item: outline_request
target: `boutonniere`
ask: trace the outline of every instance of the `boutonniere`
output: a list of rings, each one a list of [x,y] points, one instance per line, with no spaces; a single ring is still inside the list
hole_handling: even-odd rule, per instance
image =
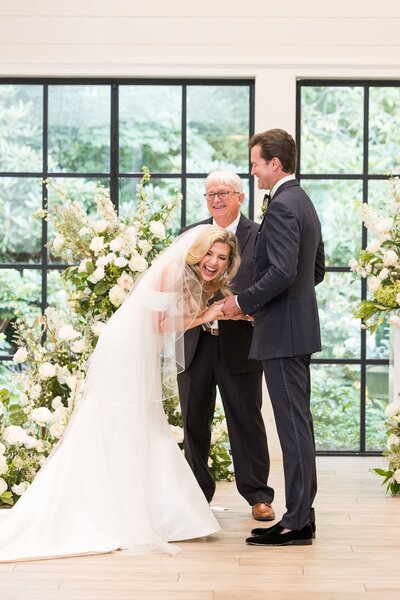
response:
[[[260,214],[260,215],[261,220],[264,216],[267,210],[271,198],[269,194],[265,194],[261,205]]]

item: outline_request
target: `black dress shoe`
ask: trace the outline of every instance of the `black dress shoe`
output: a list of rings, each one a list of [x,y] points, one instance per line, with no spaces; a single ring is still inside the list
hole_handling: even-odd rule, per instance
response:
[[[271,532],[281,525],[279,524],[281,523],[276,523],[275,525],[269,528],[255,528],[251,530],[251,534],[255,536],[263,535]],[[315,522],[310,522],[310,524],[312,531],[312,539],[316,539],[316,527]]]
[[[300,530],[293,530],[286,533],[280,533],[285,529],[279,525],[276,527],[270,528],[271,532],[249,538],[246,539],[246,543],[250,545],[263,546],[275,546],[298,545],[312,545],[312,528],[309,524]]]

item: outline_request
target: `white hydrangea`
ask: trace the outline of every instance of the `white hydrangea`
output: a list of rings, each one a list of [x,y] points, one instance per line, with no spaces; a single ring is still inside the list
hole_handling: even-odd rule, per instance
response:
[[[126,293],[124,289],[122,289],[119,285],[115,285],[110,289],[109,294],[110,301],[115,307],[119,307],[123,302],[126,296]]]
[[[28,449],[31,449],[36,448],[37,442],[37,438],[36,438],[33,436],[27,435],[23,445]]]
[[[159,221],[151,221],[149,224],[150,232],[151,230],[152,234],[160,239],[165,239],[165,228],[163,224]]]
[[[2,436],[5,443],[9,445],[20,445],[24,443],[26,439],[27,435],[26,431],[20,426],[14,425],[10,425],[5,428]]]
[[[13,361],[18,364],[25,362],[28,356],[28,352],[25,346],[21,346],[16,352],[13,357]]]
[[[13,493],[19,496],[20,496],[28,489],[29,485],[30,485],[28,481],[24,481],[17,485],[13,485],[11,489]]]
[[[49,422],[52,420],[52,414],[50,410],[46,407],[39,407],[32,410],[31,417],[39,426],[44,426]]]
[[[56,374],[56,366],[49,362],[45,362],[39,367],[38,374],[39,372],[39,377],[43,380],[45,380],[55,376]]]
[[[32,400],[36,400],[40,397],[42,389],[40,384],[35,384],[30,388],[29,393],[30,397]]]

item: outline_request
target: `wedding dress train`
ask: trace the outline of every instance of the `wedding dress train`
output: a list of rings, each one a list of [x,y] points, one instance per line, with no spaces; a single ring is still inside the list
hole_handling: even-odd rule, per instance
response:
[[[167,337],[158,332],[157,317],[161,312],[177,323],[184,301],[181,288],[186,252],[195,239],[196,230],[183,235],[155,261],[105,327],[90,361],[83,398],[76,410],[63,438],[33,482],[12,509],[0,511],[0,561],[10,561],[107,552],[119,549],[140,553],[158,550],[174,553],[178,548],[168,543],[208,535],[218,530],[219,526],[181,451],[172,436],[161,401],[162,393],[160,350],[164,349],[163,366],[176,361],[176,343],[167,345]],[[184,327],[175,325],[174,335]]]

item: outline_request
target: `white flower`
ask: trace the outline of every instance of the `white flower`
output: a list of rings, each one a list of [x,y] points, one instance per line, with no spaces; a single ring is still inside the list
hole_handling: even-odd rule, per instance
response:
[[[86,258],[81,261],[78,268],[78,272],[80,273],[87,272],[88,265],[93,263],[92,262],[91,259]]]
[[[52,420],[52,414],[50,410],[48,408],[44,407],[38,407],[33,410],[31,414],[31,418],[40,426],[44,426],[49,422]]]
[[[96,232],[97,233],[101,233],[105,232],[108,226],[108,222],[104,219],[100,220],[93,223],[93,227]]]
[[[400,469],[397,469],[395,472],[394,470],[393,477],[397,483],[400,483]]]
[[[400,439],[397,435],[393,434],[390,434],[387,440],[387,449],[391,450],[390,449],[392,445],[397,446],[399,443],[400,445]]]
[[[60,234],[57,234],[52,244],[53,249],[57,251],[61,250],[61,249],[64,245],[66,241],[64,237]]]
[[[132,271],[142,272],[146,270],[148,265],[146,259],[138,254],[137,254],[133,256],[129,262],[129,266]]]
[[[86,346],[86,342],[83,338],[71,344],[71,348],[74,353],[81,353],[85,350]]]
[[[379,279],[382,281],[386,279],[389,275],[389,271],[386,267],[382,269],[379,274]]]
[[[21,346],[16,352],[13,357],[13,361],[18,364],[26,361],[28,354],[27,350],[25,346]]]
[[[400,327],[400,316],[398,315],[392,315],[389,320],[390,324],[396,327]],[[398,299],[396,296],[396,301],[400,303]],[[400,296],[400,294],[397,294],[397,296]]]
[[[398,257],[395,251],[391,250],[388,250],[384,252],[383,257],[383,263],[385,267],[394,266],[396,265],[398,261]]]
[[[29,485],[30,485],[28,481],[24,481],[17,485],[13,485],[11,489],[13,493],[19,496],[20,496],[28,489]]]
[[[358,262],[355,258],[351,258],[348,263],[349,268],[353,271],[355,271],[358,266],[359,263]]]
[[[0,497],[2,496],[5,491],[7,491],[8,487],[8,486],[6,482],[4,479],[0,477]]]
[[[177,426],[170,425],[170,427],[174,440],[178,443],[184,442],[183,441],[183,430],[181,427]]]
[[[27,436],[26,431],[20,426],[10,425],[4,429],[3,436],[3,440],[9,445],[18,445],[23,444]]]
[[[101,236],[97,236],[92,239],[89,248],[96,254],[98,254],[104,247],[104,238]]]
[[[151,221],[149,224],[150,231],[151,231],[153,235],[161,239],[165,239],[165,228],[163,224],[159,221]]]
[[[85,226],[80,229],[78,233],[80,237],[82,237],[90,233],[90,229],[89,228]]]
[[[60,340],[70,341],[75,339],[80,336],[79,332],[78,332],[74,329],[72,325],[66,325],[62,327],[61,327],[58,333],[58,336]]]
[[[37,438],[27,435],[23,445],[28,449],[31,449],[36,448],[37,442]]]
[[[6,459],[4,455],[0,455],[0,475],[5,474],[8,470],[7,460]]]
[[[400,402],[390,402],[386,407],[385,411],[385,415],[390,418],[399,414],[400,414]]]
[[[376,253],[379,249],[381,245],[379,241],[375,239],[372,239],[370,243],[368,245],[367,244],[366,251],[372,253]]]
[[[61,422],[65,423],[66,421],[67,416],[68,412],[66,408],[62,405],[58,407],[52,415],[52,422],[54,423]]]
[[[51,425],[49,429],[51,435],[56,438],[59,439],[63,435],[64,431],[64,427],[62,424],[58,423],[55,423]]]
[[[38,373],[39,371],[39,377],[43,380],[45,380],[55,376],[56,374],[56,366],[48,362],[44,362],[39,368]]]
[[[109,294],[110,302],[116,307],[120,306],[124,300],[126,296],[126,293],[124,289],[122,289],[119,285],[115,285],[110,289]]]
[[[128,260],[124,257],[119,257],[114,260],[114,264],[118,267],[122,268],[126,266],[128,264]]]
[[[100,321],[96,321],[91,325],[91,329],[95,336],[100,336],[101,332],[105,326],[106,325],[104,322]]]
[[[4,454],[6,450],[6,446],[2,443],[0,441],[0,455],[3,455]]]
[[[117,280],[118,285],[122,288],[126,290],[130,290],[132,288],[134,281],[132,277],[127,273],[124,271],[121,275]]]
[[[144,256],[144,257],[149,253],[153,246],[152,245],[148,240],[140,240],[138,243],[138,245],[142,252],[142,256]]]
[[[45,444],[43,441],[44,440],[39,439],[36,444],[35,449],[38,453],[44,453],[46,449]]]
[[[381,285],[381,281],[379,277],[373,276],[371,276],[368,280],[368,288],[372,293],[377,291]]]
[[[105,276],[105,272],[103,267],[99,267],[95,269],[95,270],[88,278],[88,279],[91,283],[95,284],[102,280]]]
[[[76,387],[78,380],[76,376],[74,375],[69,375],[71,376],[67,377],[66,382],[70,390],[74,390]]]
[[[61,406],[63,406],[62,402],[62,398],[59,396],[57,396],[53,398],[51,405],[54,410],[55,410]]]
[[[111,252],[107,254],[105,258],[107,259],[107,264],[114,261],[116,257],[116,254],[113,252]]]
[[[117,237],[109,242],[109,246],[112,252],[116,252],[120,251],[123,245],[123,242],[121,238]]]
[[[32,386],[29,391],[30,398],[33,400],[37,400],[39,398],[42,389],[40,384],[36,384]]]
[[[60,385],[66,384],[66,380],[68,376],[69,378],[70,372],[69,370],[66,366],[62,367],[58,365],[56,371],[57,380]]]
[[[96,261],[96,267],[98,267],[102,268],[106,266],[110,262],[109,255],[105,256],[100,256]]]

